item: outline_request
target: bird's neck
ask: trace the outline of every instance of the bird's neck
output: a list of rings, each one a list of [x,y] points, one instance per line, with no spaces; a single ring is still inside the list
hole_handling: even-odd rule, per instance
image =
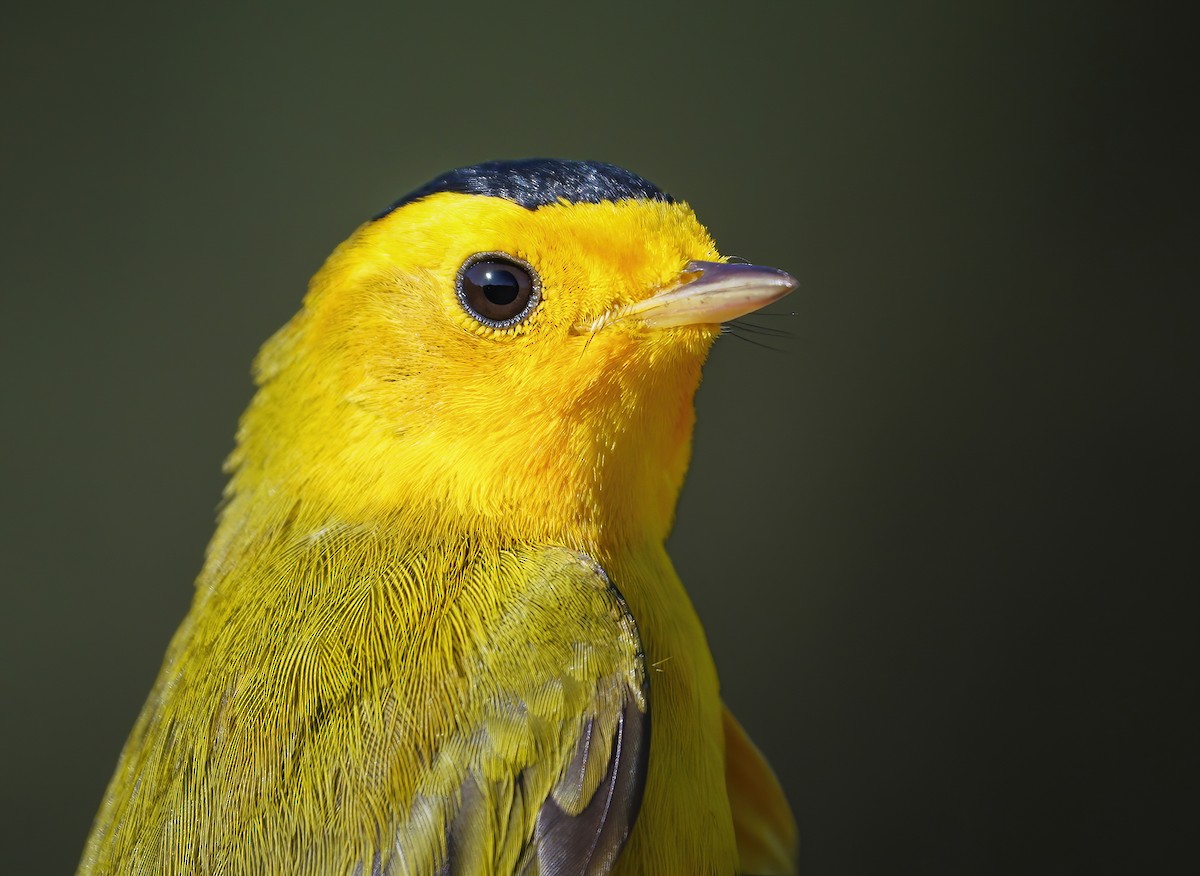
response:
[[[690,394],[670,406],[644,404],[609,420],[592,418],[574,424],[559,420],[547,434],[538,434],[528,418],[519,426],[533,434],[522,458],[498,461],[494,467],[462,462],[480,435],[444,435],[423,439],[395,433],[350,404],[334,411],[293,398],[274,398],[291,390],[281,386],[263,388],[243,419],[237,449],[231,458],[232,475],[212,551],[220,556],[282,539],[293,540],[329,526],[384,526],[400,541],[424,545],[440,543],[560,544],[595,554],[612,554],[631,544],[662,544],[669,532],[679,491],[688,462],[694,416]]]

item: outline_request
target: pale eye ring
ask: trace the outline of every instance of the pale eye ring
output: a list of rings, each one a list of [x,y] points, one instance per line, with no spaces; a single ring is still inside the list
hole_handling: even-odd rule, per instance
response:
[[[473,255],[464,262],[457,275],[456,289],[459,302],[469,315],[484,325],[495,328],[506,328],[522,322],[534,311],[540,299],[541,287],[540,278],[529,263],[503,252],[484,252]]]

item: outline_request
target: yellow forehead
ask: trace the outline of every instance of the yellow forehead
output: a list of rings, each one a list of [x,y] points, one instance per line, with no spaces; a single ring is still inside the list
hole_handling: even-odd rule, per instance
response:
[[[675,277],[690,259],[714,260],[719,257],[710,237],[687,204],[643,200],[553,205],[530,210],[502,198],[454,193],[440,193],[405,206],[361,228],[332,258],[331,270],[356,274],[359,281],[387,282],[389,277],[407,285],[413,280],[436,295],[443,307],[452,310],[458,307],[454,291],[455,279],[462,264],[476,253],[502,252],[523,260],[534,268],[542,282],[543,311],[531,323],[550,321],[561,323],[597,315],[614,306],[643,298]]]

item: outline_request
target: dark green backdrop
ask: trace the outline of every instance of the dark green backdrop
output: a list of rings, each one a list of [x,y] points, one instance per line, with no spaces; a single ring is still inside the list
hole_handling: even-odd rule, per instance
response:
[[[798,815],[808,873],[964,873],[1157,872],[1196,830],[1195,731],[1177,712],[1195,698],[1195,576],[1180,547],[1196,530],[1175,508],[1184,491],[1196,388],[1180,375],[1184,347],[1196,334],[1184,308],[1195,295],[1195,201],[1180,188],[1194,157],[1186,120],[1196,112],[1181,24],[1085,3],[687,5],[393,3],[284,6],[131,4],[7,12],[3,29],[3,527],[3,775],[0,784],[5,872],[65,873],[73,866],[114,761],[185,607],[211,526],[236,419],[251,393],[247,367],[259,343],[295,310],[310,272],[363,218],[443,169],[489,158],[540,155],[597,158],[628,166],[693,204],[726,252],[793,271],[803,288],[760,324],[789,332],[766,349],[732,336],[718,343],[700,392],[695,456],[670,548],[710,632],[728,700],[776,765]]]

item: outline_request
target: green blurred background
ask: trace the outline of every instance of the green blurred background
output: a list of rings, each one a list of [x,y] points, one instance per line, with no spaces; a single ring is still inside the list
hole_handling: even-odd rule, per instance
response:
[[[73,867],[116,757],[191,595],[257,346],[295,310],[309,274],[362,219],[444,169],[489,158],[541,155],[602,159],[629,167],[692,203],[726,252],[793,271],[803,288],[756,324],[788,331],[787,338],[727,337],[717,345],[701,389],[695,455],[670,549],[708,627],[728,700],[776,766],[799,818],[807,873],[1155,872],[1195,843],[1195,727],[1180,712],[1196,702],[1195,520],[1177,512],[1189,492],[1197,384],[1183,377],[1184,346],[1195,342],[1196,202],[1181,188],[1197,158],[1187,122],[1197,107],[1183,23],[1094,3],[489,5],[456,4],[126,4],[8,10],[3,35],[3,420],[2,813],[4,872],[66,873]]]

